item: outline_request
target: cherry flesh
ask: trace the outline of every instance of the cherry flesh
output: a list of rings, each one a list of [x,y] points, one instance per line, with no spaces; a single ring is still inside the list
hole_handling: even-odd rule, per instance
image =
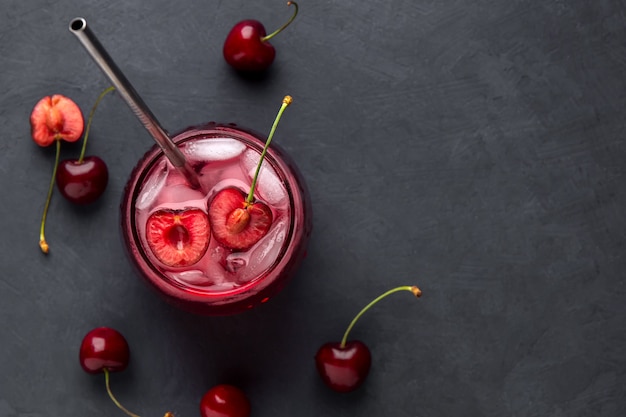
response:
[[[210,233],[209,218],[201,209],[189,208],[181,210],[160,209],[151,214],[146,223],[146,238],[153,254],[163,264],[172,267],[185,267],[197,263],[206,253],[210,240]]]
[[[297,4],[293,2],[288,2],[287,5],[294,5],[295,9],[295,13],[289,21],[279,29],[271,34],[267,36],[265,28],[261,22],[250,19],[239,22],[233,27],[227,36],[223,48],[223,55],[227,63],[238,71],[245,72],[260,72],[265,70],[273,63],[276,53],[275,48],[269,42],[269,40],[289,25],[293,20],[297,14],[298,8]]]
[[[216,240],[228,248],[239,250],[247,250],[262,238],[270,229],[273,217],[271,210],[264,202],[247,203],[245,194],[236,188],[227,188],[220,191],[213,199],[209,207],[210,223]]]
[[[55,141],[64,140],[68,142],[74,142],[80,139],[84,128],[84,121],[82,113],[80,109],[76,103],[67,97],[58,94],[51,96],[47,96],[41,99],[34,107],[30,115],[31,135],[34,141],[40,146],[45,147],[54,143]]]
[[[249,401],[243,392],[238,388],[232,385],[224,384],[220,384],[207,391],[202,398],[200,404],[200,413],[202,417],[249,417],[251,407]]]
[[[92,203],[98,199],[104,192],[108,183],[109,176],[107,166],[103,160],[96,156],[86,156],[81,162],[77,159],[65,160],[60,163],[56,175],[56,180],[57,186],[61,194],[68,200],[76,204],[84,205]]]
[[[421,290],[415,286],[401,286],[390,290],[379,296],[368,304],[357,314],[348,327],[341,341],[325,343],[319,349],[315,357],[316,368],[323,382],[335,391],[345,393],[355,390],[364,382],[368,375],[371,367],[371,354],[369,349],[362,341],[348,341],[347,339],[350,331],[361,316],[375,304],[392,293],[403,291],[410,291],[418,299],[421,295]]]
[[[129,345],[123,335],[116,330],[108,327],[100,327],[92,330],[86,334],[82,341],[79,353],[79,357],[80,363],[85,372],[92,374],[102,373],[106,371],[115,372],[123,371],[128,366],[130,355]]]

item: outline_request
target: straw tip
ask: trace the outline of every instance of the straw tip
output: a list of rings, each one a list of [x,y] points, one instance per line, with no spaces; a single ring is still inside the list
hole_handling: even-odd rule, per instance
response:
[[[73,32],[78,32],[84,30],[87,24],[85,19],[81,17],[77,17],[73,19],[72,19],[69,26],[69,30]]]

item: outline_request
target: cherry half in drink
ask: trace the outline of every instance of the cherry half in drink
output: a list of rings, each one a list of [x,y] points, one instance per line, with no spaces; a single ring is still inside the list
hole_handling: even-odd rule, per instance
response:
[[[232,125],[209,124],[190,128],[172,138],[198,176],[200,188],[190,187],[181,172],[172,166],[159,147],[155,146],[145,154],[133,171],[125,189],[121,207],[121,222],[123,239],[130,258],[142,277],[170,302],[190,312],[208,315],[223,315],[241,312],[267,301],[280,290],[295,273],[305,254],[312,226],[310,198],[304,180],[290,157],[277,144],[270,145],[263,161],[254,192],[254,198],[267,206],[271,212],[271,225],[263,237],[251,246],[243,249],[228,247],[215,238],[209,223],[209,208],[215,196],[224,189],[237,189],[245,193],[249,191],[266,139],[251,131]],[[165,247],[175,243],[186,244],[191,248],[184,258],[169,255]],[[171,223],[161,242],[154,238],[154,231],[167,222]],[[185,224],[186,228],[178,227],[176,222]]]

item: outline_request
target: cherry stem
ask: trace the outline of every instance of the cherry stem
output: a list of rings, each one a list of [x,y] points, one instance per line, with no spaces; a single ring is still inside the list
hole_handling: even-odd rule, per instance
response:
[[[84,157],[85,155],[87,142],[93,117],[98,106],[100,102],[106,94],[115,90],[115,87],[109,87],[102,92],[97,99],[92,108],[88,117],[87,127],[86,128],[81,151],[78,161],[79,164],[83,163]]]
[[[250,190],[246,199],[246,204],[251,204],[254,198],[254,192],[257,182],[257,181],[263,161],[272,139],[279,122],[285,109],[292,103],[293,99],[291,96],[288,95],[283,98],[282,104],[275,119],[261,154],[252,182]]]
[[[138,415],[133,413],[128,410],[123,406],[119,402],[115,397],[112,392],[110,388],[110,383],[109,370],[106,368],[103,369],[105,375],[105,379],[106,389],[109,396],[116,406],[128,415],[128,416],[133,417],[139,417]]]
[[[402,291],[408,291],[413,293],[416,298],[419,298],[421,295],[421,290],[416,286],[401,286],[392,289],[382,294],[376,298],[364,307],[354,318],[348,327],[344,334],[340,344],[341,349],[345,347],[349,333],[355,324],[362,315],[374,305],[381,300],[386,297],[394,293]]]
[[[270,34],[265,36],[261,38],[261,41],[264,42],[269,40],[289,26],[296,17],[298,13],[298,5],[297,3],[292,1],[288,1],[287,4],[289,6],[293,5],[295,9],[294,8],[294,13],[290,19],[282,26],[278,29]]]
[[[40,236],[39,245],[43,253],[47,254],[49,251],[49,246],[45,238],[45,225],[55,182],[56,175],[60,157],[61,139],[56,139],[56,153],[53,171],[48,191],[40,226]]]

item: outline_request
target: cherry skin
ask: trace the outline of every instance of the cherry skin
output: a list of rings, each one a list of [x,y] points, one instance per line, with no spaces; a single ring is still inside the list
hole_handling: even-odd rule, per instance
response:
[[[223,49],[223,54],[227,63],[237,70],[245,72],[256,72],[265,70],[271,65],[275,58],[276,52],[274,47],[268,42],[262,40],[266,35],[266,31],[263,25],[258,20],[245,20],[238,23],[232,28],[225,41]]]
[[[223,48],[223,54],[224,58],[229,65],[240,72],[249,73],[261,72],[267,69],[273,62],[275,58],[276,52],[275,48],[269,43],[269,40],[286,28],[295,18],[298,12],[298,5],[292,1],[288,1],[287,6],[294,5],[294,13],[287,23],[275,31],[268,35],[262,23],[257,20],[249,19],[238,22],[231,30],[227,36]]]
[[[129,345],[124,337],[121,333],[114,329],[106,327],[100,327],[92,330],[86,334],[82,341],[79,353],[79,358],[81,366],[87,373],[94,374],[105,372],[105,370],[113,372],[123,371],[128,366],[130,355]]]
[[[343,393],[352,391],[359,387],[365,380],[369,372],[371,365],[371,354],[369,349],[362,341],[349,341],[342,347],[340,343],[327,343],[321,346],[315,357],[317,369],[324,383],[334,390]]]
[[[248,417],[250,414],[250,402],[242,391],[238,388],[234,386],[226,384],[222,384],[214,387],[205,393],[200,402],[200,413],[202,417]]]
[[[77,159],[64,160],[59,165],[56,175],[56,180],[57,186],[61,194],[68,200],[76,204],[84,205],[92,203],[98,199],[104,192],[108,183],[109,174],[107,166],[103,160],[96,156],[87,156],[81,161]]]

